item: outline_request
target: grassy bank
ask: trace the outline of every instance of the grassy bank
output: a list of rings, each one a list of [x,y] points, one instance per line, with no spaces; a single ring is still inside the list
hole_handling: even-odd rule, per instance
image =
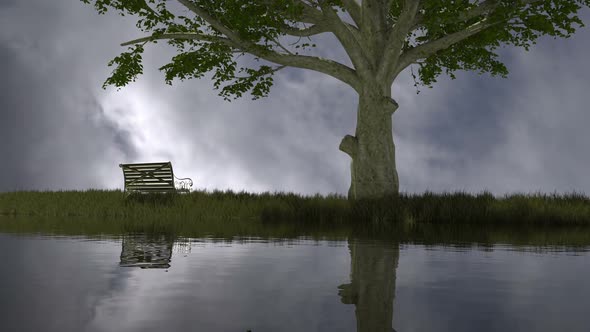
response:
[[[385,226],[395,223],[409,225],[420,223],[443,224],[544,225],[590,225],[590,199],[580,194],[548,195],[537,193],[533,195],[515,194],[496,199],[490,192],[474,195],[463,192],[437,194],[429,192],[419,195],[402,194],[378,200],[361,200],[350,202],[342,195],[328,195],[302,196],[290,193],[274,193],[252,194],[244,192],[235,193],[231,191],[194,191],[189,194],[137,195],[125,199],[121,190],[90,190],[85,191],[25,191],[0,193],[0,216],[22,217],[26,216],[49,217],[80,217],[125,220],[132,222],[145,223],[149,220],[157,220],[164,228],[166,223],[181,222],[194,222],[253,221],[268,224],[284,222],[306,225],[357,225]]]

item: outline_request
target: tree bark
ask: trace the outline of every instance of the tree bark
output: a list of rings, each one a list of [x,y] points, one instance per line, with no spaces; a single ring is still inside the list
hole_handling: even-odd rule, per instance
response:
[[[399,182],[395,162],[395,146],[393,141],[392,124],[392,115],[399,106],[390,96],[390,88],[378,87],[373,84],[366,84],[359,96],[359,101],[355,136],[347,135],[341,141],[339,149],[351,156],[351,183],[348,193],[348,200],[368,198],[380,198],[386,195],[399,195]]]

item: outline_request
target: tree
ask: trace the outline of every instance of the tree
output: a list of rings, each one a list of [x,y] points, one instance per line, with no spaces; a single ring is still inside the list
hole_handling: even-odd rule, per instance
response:
[[[173,78],[200,78],[206,72],[216,68],[214,87],[218,89],[221,82],[236,81],[224,87],[218,95],[226,97],[232,93],[236,99],[251,88],[254,99],[266,97],[272,84],[272,73],[288,66],[314,70],[334,77],[352,87],[359,95],[356,133],[343,138],[338,148],[351,157],[351,183],[348,199],[376,198],[399,194],[399,184],[395,161],[395,147],[392,134],[392,115],[398,108],[397,102],[391,98],[391,86],[400,72],[412,64],[418,64],[421,83],[431,88],[443,66],[454,80],[453,70],[479,70],[480,75],[485,71],[507,78],[508,71],[492,51],[502,42],[528,48],[541,33],[569,38],[574,31],[572,21],[584,26],[577,16],[569,17],[580,9],[578,2],[590,7],[590,0],[476,0],[473,4],[468,0],[361,0],[179,0],[195,17],[178,16],[185,24],[174,22],[175,16],[166,9],[165,2],[158,3],[154,9],[144,0],[94,0],[98,14],[105,14],[107,6],[142,17],[135,25],[143,31],[154,30],[151,35],[121,44],[134,46],[109,62],[108,66],[119,64],[103,85],[124,86],[142,73],[141,56],[145,43],[166,40],[181,52],[159,70],[164,70],[166,82],[170,86]],[[277,36],[308,37],[327,32],[334,33],[350,58],[354,69],[329,59],[293,53],[278,42]],[[233,53],[249,54],[279,65],[276,69],[262,64],[258,70],[241,68],[248,76],[236,76],[236,62],[232,60]],[[343,21],[337,14],[338,10],[349,12],[354,24]],[[410,45],[410,39],[420,31],[425,34],[414,39],[418,45]],[[190,51],[184,52],[185,44],[191,45]],[[205,26],[211,33],[198,29]],[[305,43],[294,48],[311,46]],[[556,28],[566,30],[566,35]],[[92,0],[80,0],[87,4]]]

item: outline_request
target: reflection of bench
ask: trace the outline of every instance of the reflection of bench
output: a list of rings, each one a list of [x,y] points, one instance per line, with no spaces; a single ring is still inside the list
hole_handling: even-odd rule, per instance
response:
[[[171,162],[158,162],[156,163],[118,164],[123,169],[125,189],[128,195],[134,192],[141,193],[186,193],[191,192],[189,188],[194,184],[190,178],[185,178],[179,179],[174,176]],[[174,177],[178,180],[179,189],[175,188]]]

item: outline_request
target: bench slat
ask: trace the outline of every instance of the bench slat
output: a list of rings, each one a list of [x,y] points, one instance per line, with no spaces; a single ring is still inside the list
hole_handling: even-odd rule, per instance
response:
[[[165,188],[175,189],[175,187],[171,185],[167,184],[159,184],[145,185],[142,184],[138,185],[128,185],[127,188],[130,189],[144,189],[156,188],[156,189],[160,188],[167,189]]]
[[[125,164],[121,164],[119,165],[128,166],[147,166],[158,167],[164,165],[162,164],[171,163],[169,162],[155,162],[151,163],[141,163]]]
[[[126,182],[131,182],[139,180],[148,182],[153,181],[151,182],[158,181],[172,181],[172,177],[168,176],[166,177],[155,177],[157,178],[149,177],[144,178],[140,177],[128,177],[126,180]]]
[[[129,189],[126,191],[133,192],[143,192],[141,193],[150,192],[184,192],[189,190],[180,189],[166,188],[152,188],[150,189]]]
[[[138,171],[132,170],[134,171],[129,170],[128,172],[127,170],[123,173],[130,175],[141,175],[146,172],[148,172],[155,175],[169,175],[171,171],[170,170],[160,171],[162,170],[156,171],[148,170]]]

